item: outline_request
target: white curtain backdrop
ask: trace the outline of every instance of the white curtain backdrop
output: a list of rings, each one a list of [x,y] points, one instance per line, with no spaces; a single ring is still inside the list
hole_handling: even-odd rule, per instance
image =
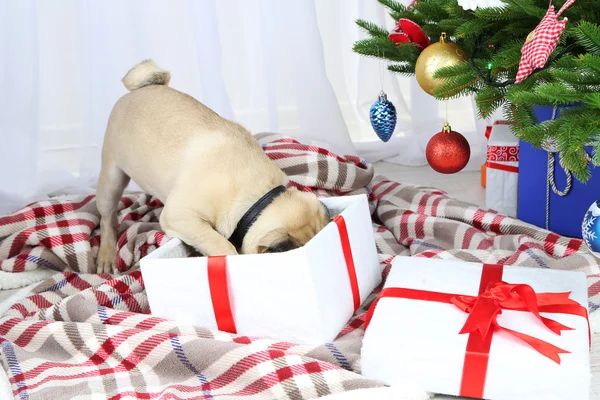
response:
[[[413,78],[400,78],[388,72],[384,72],[384,89],[399,112],[395,137],[386,144],[378,140],[369,123],[368,111],[381,89],[378,60],[362,57],[352,52],[352,44],[362,36],[354,22],[359,17],[393,28],[394,22],[376,0],[80,0],[0,0],[0,175],[0,215],[33,201],[58,193],[92,193],[100,166],[100,154],[107,118],[116,100],[127,91],[119,80],[135,64],[149,57],[172,73],[171,86],[195,97],[225,117],[239,121],[254,133],[266,131],[277,132],[345,154],[359,154],[372,161],[383,160],[409,165],[426,165],[424,150],[428,139],[442,128],[445,106],[424,93]],[[478,121],[471,98],[448,102],[451,126],[464,134],[472,146],[471,170],[483,163],[485,121]]]

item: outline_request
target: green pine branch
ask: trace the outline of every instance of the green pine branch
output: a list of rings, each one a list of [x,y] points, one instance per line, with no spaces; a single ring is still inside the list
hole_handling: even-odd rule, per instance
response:
[[[465,10],[459,5],[457,0],[444,0],[442,2],[445,9],[450,17],[465,18],[473,18],[474,13],[470,10]]]
[[[418,16],[414,19],[410,17],[414,14],[412,10],[408,10],[404,5],[399,2],[395,0],[377,0],[386,8],[387,8],[390,15],[394,21],[396,21],[402,18],[409,18],[413,19],[415,23],[421,24],[425,22],[423,19]]]
[[[535,104],[540,105],[565,105],[582,100],[580,94],[559,83],[548,83],[538,86],[535,91],[523,90],[512,90],[507,93],[507,99],[514,104],[521,105]]]
[[[415,46],[409,43],[396,44],[388,40],[388,38],[376,37],[360,40],[355,43],[353,50],[358,53],[367,56],[386,59],[391,61],[402,62],[408,59],[411,60],[416,60],[418,55],[418,51]]]
[[[600,92],[595,92],[593,93],[587,94],[583,99],[584,104],[591,108],[595,108],[599,110],[600,112]]]
[[[514,40],[504,44],[491,58],[492,67],[495,69],[507,70],[514,69],[518,67],[518,63],[520,59],[521,53],[522,41]]]
[[[374,37],[388,38],[389,32],[385,29],[371,22],[360,19],[356,20],[357,25]]]
[[[388,66],[388,70],[399,74],[405,76],[409,77],[414,75],[414,64],[410,64],[406,63],[407,64],[393,64]]]
[[[474,71],[468,62],[462,62],[457,64],[441,68],[436,71],[433,78],[438,79],[445,80],[449,78],[454,78],[466,75],[470,77],[475,77]]]
[[[529,126],[519,129],[519,133],[522,137],[526,137],[530,143],[537,147],[541,146],[545,139],[552,137],[554,137],[555,129],[554,130],[555,121],[546,121],[542,123]]]
[[[540,21],[545,15],[547,11],[547,6],[544,8],[538,6],[534,0],[504,0],[504,2],[509,3],[515,11],[519,10],[530,16],[535,17],[537,21]]]
[[[572,172],[576,179],[582,182],[586,182],[591,177],[590,166],[586,158],[586,153],[585,149],[578,149],[567,151],[563,151],[561,155],[564,165]]]
[[[502,106],[503,110],[503,115],[505,119],[511,122],[510,126],[511,130],[517,137],[525,140],[526,137],[524,133],[523,134],[525,128],[535,125],[535,124],[532,108],[523,107],[519,107],[511,102],[507,102]]]
[[[380,4],[392,11],[396,12],[397,13],[402,13],[407,11],[406,6],[405,6],[400,2],[396,0],[377,0]]]
[[[586,54],[579,57],[579,61],[581,62],[581,66],[590,72],[594,74],[600,74],[600,55],[592,54]]]
[[[600,166],[600,131],[597,131],[592,137],[593,150],[592,153],[592,163],[596,166]]]
[[[508,21],[514,18],[514,13],[510,12],[508,7],[504,6],[505,7],[501,7],[479,8],[474,11],[476,17],[483,20],[497,22],[501,22]]]
[[[484,86],[478,90],[476,94],[475,99],[479,114],[480,118],[485,119],[491,116],[505,101],[505,94],[503,89],[490,86]]]
[[[469,21],[464,19],[458,18],[447,18],[445,19],[440,19],[438,25],[433,27],[438,31],[446,31],[455,32],[465,23]]]
[[[442,1],[421,1],[416,3],[416,8],[417,12],[424,15],[427,15],[427,18],[431,21],[438,21],[449,18],[449,14],[445,8]]]
[[[457,20],[458,24],[455,30],[455,36],[462,39],[467,38],[476,38],[480,36],[486,29],[488,25],[488,21],[477,19],[473,19],[468,21],[462,20]]]
[[[475,92],[480,88],[481,78],[473,74],[463,74],[445,79],[433,92],[435,97],[441,99],[453,99],[469,95]]]
[[[585,48],[590,54],[596,55],[600,55],[600,26],[596,24],[586,21],[581,21],[573,30],[573,34],[579,44]]]

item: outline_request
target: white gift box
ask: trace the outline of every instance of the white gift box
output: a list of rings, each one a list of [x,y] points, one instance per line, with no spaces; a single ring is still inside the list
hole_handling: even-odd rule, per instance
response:
[[[177,239],[173,239],[142,259],[140,265],[152,315],[199,327],[222,330],[243,335],[270,338],[294,343],[319,344],[333,341],[359,306],[381,281],[381,271],[378,260],[367,196],[361,195],[320,199],[335,218],[303,247],[288,252],[220,257],[187,257],[191,252]]]
[[[513,135],[508,125],[502,121],[496,121],[493,126],[488,141],[487,149],[486,172],[486,208],[494,210],[504,215],[515,217],[517,216],[518,177],[519,153],[519,141],[517,137]]]
[[[472,337],[480,332],[459,334],[469,315],[453,304],[428,300],[403,298],[379,297],[363,340],[361,365],[363,375],[390,385],[414,384],[429,392],[489,399],[522,400],[547,400],[554,399],[589,400],[591,378],[589,356],[589,327],[587,318],[587,288],[584,273],[521,267],[490,266],[500,272],[499,278],[506,283],[530,285],[538,294],[544,292],[571,292],[569,298],[577,302],[573,307],[578,308],[584,316],[550,312],[540,312],[543,317],[549,318],[574,329],[564,331],[559,335],[551,331],[530,312],[503,309],[497,320],[500,326],[535,337],[571,353],[560,355],[560,365],[535,350],[526,343],[500,328],[491,328],[491,343],[487,360],[484,351],[480,357],[468,358],[484,364],[467,371],[467,346]],[[409,289],[406,293],[419,293],[423,291],[447,294],[478,296],[482,280],[483,264],[410,257],[395,257],[384,288],[400,288]],[[462,384],[479,386],[482,395],[471,395],[460,389]],[[476,376],[483,371],[483,378]]]

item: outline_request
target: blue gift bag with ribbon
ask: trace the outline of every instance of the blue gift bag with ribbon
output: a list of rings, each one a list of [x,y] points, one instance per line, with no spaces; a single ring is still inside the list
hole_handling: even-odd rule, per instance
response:
[[[582,222],[585,214],[592,203],[600,199],[600,167],[591,167],[591,178],[584,184],[580,182],[559,164],[559,153],[550,153],[543,149],[536,148],[529,143],[521,141],[519,159],[518,196],[518,218],[524,221],[555,232],[565,236],[582,238]],[[559,117],[560,109],[549,106],[534,108],[535,116],[539,122]],[[591,156],[591,148],[586,149]]]

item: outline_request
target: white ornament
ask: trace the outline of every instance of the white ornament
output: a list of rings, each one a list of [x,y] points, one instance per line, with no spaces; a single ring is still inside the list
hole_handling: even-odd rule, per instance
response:
[[[587,241],[593,241],[597,239],[598,237],[595,231],[592,230],[592,229],[596,222],[597,216],[590,215],[584,219],[582,230],[582,235],[584,240]]]
[[[593,203],[585,214],[582,224],[582,237],[587,246],[593,254],[600,258],[600,201],[598,201]]]
[[[505,3],[501,0],[458,0],[458,4],[465,10],[476,10],[477,8],[481,8],[500,7]]]

